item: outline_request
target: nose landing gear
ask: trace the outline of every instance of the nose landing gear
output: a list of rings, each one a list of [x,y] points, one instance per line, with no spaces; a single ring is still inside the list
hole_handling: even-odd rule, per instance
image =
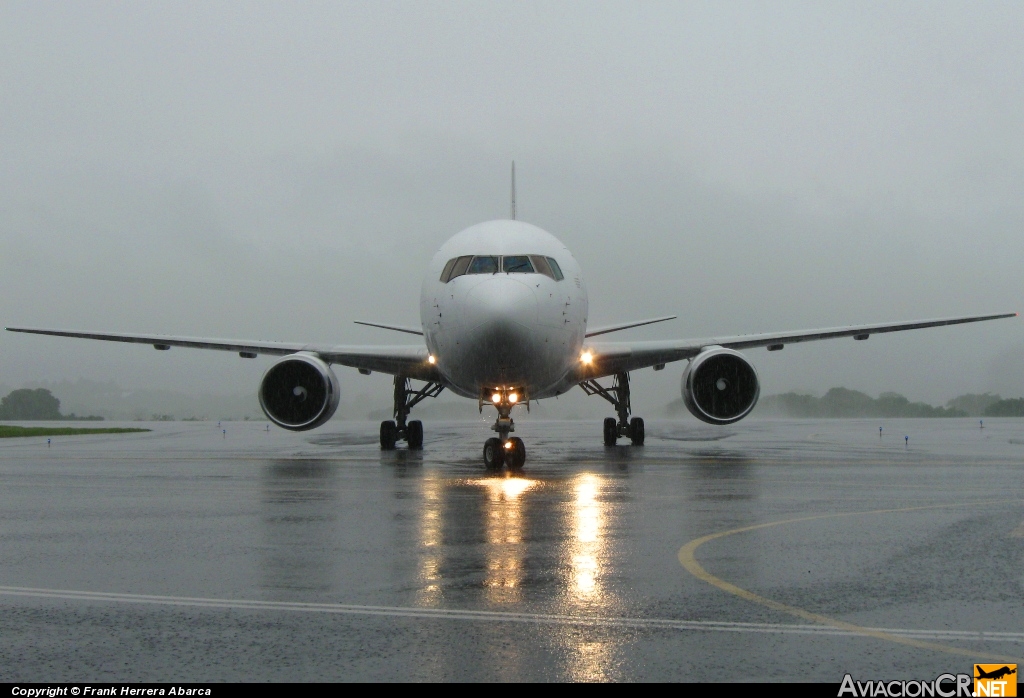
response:
[[[623,372],[614,375],[613,384],[610,388],[601,385],[594,379],[585,380],[579,384],[587,395],[598,395],[614,405],[619,418],[605,418],[603,425],[603,438],[606,446],[614,446],[620,437],[629,437],[633,445],[643,445],[645,437],[645,427],[643,419],[638,417],[630,418],[630,400],[629,373]]]
[[[528,401],[521,392],[513,388],[498,389],[483,391],[491,398],[486,401],[482,395],[479,403],[481,412],[485,403],[492,404],[498,411],[498,416],[492,430],[498,433],[498,437],[489,438],[485,443],[483,453],[485,467],[489,470],[498,470],[505,464],[512,470],[519,470],[524,466],[526,458],[525,444],[521,438],[508,436],[515,429],[511,414],[511,407],[525,399],[528,407]]]
[[[398,441],[404,439],[410,450],[421,450],[423,445],[423,423],[417,419],[406,422],[412,407],[428,397],[436,397],[444,390],[444,386],[430,381],[420,391],[413,391],[409,379],[401,376],[396,376],[394,380],[394,420],[383,421],[380,426],[380,450],[394,450]]]

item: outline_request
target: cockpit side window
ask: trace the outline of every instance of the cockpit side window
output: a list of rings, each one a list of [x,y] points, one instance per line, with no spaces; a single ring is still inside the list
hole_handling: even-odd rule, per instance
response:
[[[505,273],[535,273],[535,269],[531,262],[530,257],[526,255],[517,255],[515,256],[504,256],[502,259],[502,268]]]
[[[443,283],[447,283],[451,276],[451,273],[453,268],[457,262],[459,258],[453,258],[448,261],[445,266],[440,277],[440,281]]]
[[[445,273],[442,274],[441,281],[445,283],[461,275],[465,274],[473,257],[471,256],[463,256],[451,260],[446,264]]]
[[[468,274],[492,274],[499,272],[499,258],[496,256],[475,256],[469,266]]]
[[[553,278],[557,281],[560,281],[564,279],[564,276],[557,261],[551,257],[547,257],[546,260],[550,266],[553,274]]]
[[[536,272],[554,279],[555,277],[545,257],[537,255],[531,255],[530,259]]]

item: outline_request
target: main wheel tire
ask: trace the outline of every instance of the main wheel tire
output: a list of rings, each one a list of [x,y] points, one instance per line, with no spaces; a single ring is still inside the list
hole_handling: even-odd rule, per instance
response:
[[[633,417],[630,422],[630,437],[633,445],[643,445],[645,438],[645,430],[644,419],[637,417]]]
[[[502,442],[497,438],[494,437],[487,439],[484,446],[483,453],[485,466],[490,470],[495,470],[499,469],[503,466],[505,458],[504,448]]]
[[[604,444],[607,446],[613,446],[616,444],[618,436],[617,425],[615,418],[606,418],[603,423],[603,428]]]
[[[380,428],[380,444],[381,450],[394,450],[397,439],[397,426],[394,421],[386,420],[381,423]]]
[[[506,461],[510,469],[518,470],[524,466],[526,458],[526,452],[525,445],[522,439],[518,437],[511,437],[512,448],[507,449]]]
[[[407,428],[407,443],[410,450],[418,450],[422,449],[423,443],[423,426],[421,421],[417,420],[413,420],[408,423]]]

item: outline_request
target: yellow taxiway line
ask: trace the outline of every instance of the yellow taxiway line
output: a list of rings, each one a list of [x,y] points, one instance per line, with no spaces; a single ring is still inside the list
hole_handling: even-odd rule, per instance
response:
[[[705,543],[732,535],[794,523],[845,517],[909,512],[1000,503],[1019,503],[1020,499],[932,505],[902,508],[812,515],[747,526],[711,534],[692,540],[679,549],[678,558],[683,567],[695,577],[737,597],[804,620],[860,635],[918,648],[975,658],[989,658],[998,662],[1024,663],[1022,659],[963,649],[942,644],[923,641],[891,634],[877,629],[868,628],[776,601],[756,594],[711,574],[697,560],[694,553]]]

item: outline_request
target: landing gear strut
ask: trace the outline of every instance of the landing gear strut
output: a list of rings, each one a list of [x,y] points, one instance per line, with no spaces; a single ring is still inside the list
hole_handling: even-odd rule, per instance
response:
[[[645,428],[643,419],[638,417],[630,418],[631,407],[630,400],[629,373],[625,372],[614,374],[612,387],[601,386],[594,378],[584,381],[579,384],[587,395],[598,395],[612,404],[618,415],[618,419],[612,418],[605,418],[603,425],[604,442],[606,446],[614,446],[620,437],[629,437],[633,445],[643,445],[645,437]]]
[[[413,407],[424,399],[435,397],[444,390],[444,386],[438,383],[428,382],[419,391],[414,391],[408,378],[401,376],[394,376],[394,420],[383,421],[380,426],[380,442],[381,450],[394,450],[397,440],[405,440],[410,450],[422,450],[423,440],[423,429],[422,422],[418,420],[406,421]]]

